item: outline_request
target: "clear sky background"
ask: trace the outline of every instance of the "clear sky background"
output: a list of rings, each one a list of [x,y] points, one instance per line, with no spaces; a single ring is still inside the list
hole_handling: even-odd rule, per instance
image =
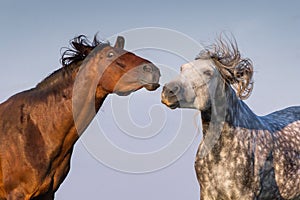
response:
[[[76,35],[85,34],[91,38],[97,31],[100,37],[104,39],[124,31],[135,28],[152,27],[159,27],[171,29],[184,33],[198,42],[209,45],[221,31],[232,32],[238,43],[242,54],[253,60],[255,73],[254,77],[255,83],[253,94],[246,102],[257,114],[262,115],[292,105],[300,105],[300,66],[299,62],[300,54],[300,1],[253,1],[249,2],[235,1],[112,1],[27,1],[1,0],[0,5],[0,56],[1,60],[0,87],[0,101],[2,102],[12,95],[23,90],[31,88],[53,71],[60,67],[60,48],[68,46],[68,41]],[[140,199],[149,200],[155,199],[162,200],[168,199],[179,200],[185,199],[194,200],[199,199],[199,188],[193,167],[194,158],[200,138],[198,136],[183,156],[171,165],[163,169],[151,173],[135,174],[120,172],[105,166],[91,156],[79,140],[76,145],[72,159],[71,171],[55,196],[59,200],[72,199],[107,199],[111,200],[124,199],[136,200]],[[166,130],[163,140],[151,141],[145,147],[142,143],[129,141],[122,136],[112,136],[113,142],[125,146],[129,144],[136,144],[134,150],[142,152],[157,145],[161,141],[167,142],[172,138]],[[180,67],[184,62],[179,59],[169,60],[167,55],[152,56],[152,53],[140,52],[154,62],[167,65],[178,72]],[[136,94],[138,99],[147,94],[147,98],[153,98],[155,103],[159,103],[161,88],[149,96],[145,91],[141,91]],[[110,112],[109,98],[96,118],[101,122]],[[142,124],[149,123],[149,119],[142,120],[133,116],[140,116],[139,112],[131,112],[132,118]],[[161,107],[171,120],[178,112]],[[116,132],[117,128],[106,131]],[[167,82],[167,77],[162,79]]]

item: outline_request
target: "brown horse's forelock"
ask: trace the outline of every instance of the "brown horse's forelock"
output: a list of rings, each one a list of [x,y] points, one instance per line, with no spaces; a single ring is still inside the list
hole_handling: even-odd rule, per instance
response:
[[[85,35],[79,35],[70,41],[70,44],[72,48],[68,48],[62,53],[61,62],[64,67],[72,64],[72,63],[84,60],[88,55],[95,47],[99,46],[99,49],[101,49],[105,47],[110,45],[109,42],[104,42],[100,41],[97,37],[97,35],[95,35],[93,41],[89,41]]]
[[[222,77],[227,83],[231,84],[236,91],[237,94],[240,99],[247,99],[250,95],[252,91],[253,87],[253,82],[252,78],[253,74],[253,68],[251,60],[247,58],[242,58],[238,49],[238,47],[235,38],[229,40],[227,36],[224,40],[221,36],[215,44],[208,47],[203,51],[199,55],[196,59],[212,59],[216,66]]]
[[[111,46],[109,42],[101,42],[97,37],[97,35],[95,35],[93,41],[89,41],[85,35],[79,35],[70,41],[71,48],[66,48],[66,49],[62,54],[61,60],[62,66],[63,67],[55,71],[47,77],[36,86],[36,88],[43,89],[48,88],[53,86],[57,86],[57,83],[62,84],[68,84],[67,78],[71,76],[70,75],[73,71],[77,69],[81,66],[80,63],[81,62],[90,54],[95,47],[98,47],[97,50],[100,50],[107,46]],[[63,85],[60,85],[59,88],[64,87]],[[60,81],[63,79],[65,81]]]

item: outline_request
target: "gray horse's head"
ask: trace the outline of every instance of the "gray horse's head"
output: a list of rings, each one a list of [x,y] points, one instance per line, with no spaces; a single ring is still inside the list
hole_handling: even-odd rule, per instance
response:
[[[230,84],[235,89],[237,96],[241,99],[247,98],[251,93],[253,84],[252,79],[253,70],[251,60],[242,58],[241,57],[237,47],[236,42],[228,41],[221,39],[218,42],[200,53],[198,57],[193,61],[182,65],[179,76],[164,86],[161,98],[162,98],[162,102],[172,109],[179,108],[193,108],[202,111],[208,109],[221,94],[223,97],[226,88],[230,88]]]

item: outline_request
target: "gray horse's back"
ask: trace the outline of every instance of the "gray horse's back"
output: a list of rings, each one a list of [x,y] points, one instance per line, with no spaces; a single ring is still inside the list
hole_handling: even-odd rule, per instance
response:
[[[268,124],[269,129],[272,133],[273,137],[273,149],[272,153],[274,165],[275,175],[276,181],[281,194],[283,198],[288,199],[300,199],[300,106],[296,106],[292,107],[289,107],[285,109],[277,111],[261,118]]]
[[[260,118],[266,123],[267,128],[269,128],[270,132],[275,132],[283,129],[284,127],[289,125],[297,121],[300,121],[300,106],[294,106],[290,107],[277,111],[274,112]]]

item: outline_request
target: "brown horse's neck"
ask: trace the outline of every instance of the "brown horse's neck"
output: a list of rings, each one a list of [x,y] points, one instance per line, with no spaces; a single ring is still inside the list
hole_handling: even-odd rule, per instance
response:
[[[62,71],[58,71],[51,75],[43,81],[32,91],[33,93],[32,98],[36,100],[35,107],[37,108],[32,111],[37,114],[32,116],[36,124],[42,124],[41,130],[42,134],[46,133],[49,135],[42,135],[49,141],[59,141],[63,145],[63,149],[71,149],[79,137],[88,126],[100,108],[104,100],[108,94],[108,92],[104,90],[97,83],[100,76],[93,70],[81,70],[81,67],[72,67],[69,69],[63,69]],[[39,118],[38,115],[43,109],[45,117]],[[55,130],[48,130],[52,128]],[[48,133],[54,133],[51,135]]]
[[[75,67],[68,69],[62,69],[55,72],[31,90],[25,91],[13,96],[0,106],[0,113],[1,117],[0,124],[2,128],[0,138],[2,138],[1,147],[8,147],[6,153],[1,154],[0,159],[4,159],[9,161],[0,163],[0,175],[3,171],[3,177],[0,176],[0,199],[5,199],[3,189],[10,188],[22,188],[22,190],[15,190],[23,195],[25,184],[27,184],[30,195],[35,196],[42,194],[46,191],[50,192],[52,196],[66,176],[70,168],[70,161],[74,145],[80,136],[90,123],[99,109],[108,93],[108,92],[102,89],[101,85],[96,85],[100,76],[92,67],[98,67],[90,65],[89,70],[80,72],[82,67]],[[16,163],[16,170],[10,170],[11,164],[6,163]],[[20,178],[20,174],[26,174],[26,178]],[[12,197],[17,196],[13,192],[7,191],[12,193]],[[12,148],[8,148],[11,144]],[[44,197],[38,199],[44,199]]]

